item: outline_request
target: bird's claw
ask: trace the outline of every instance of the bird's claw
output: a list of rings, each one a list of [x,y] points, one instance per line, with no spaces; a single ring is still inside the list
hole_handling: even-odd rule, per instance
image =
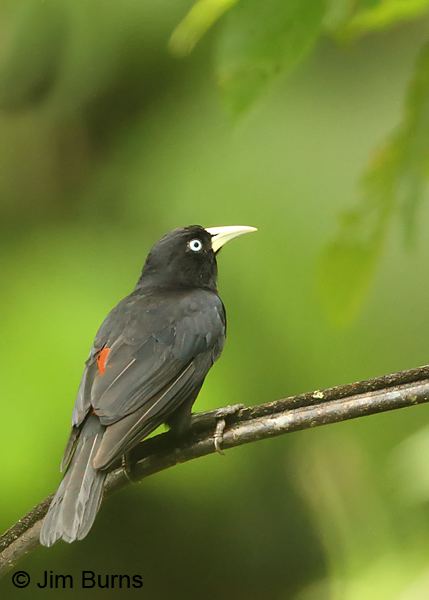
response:
[[[223,439],[223,435],[225,430],[227,418],[235,414],[241,410],[245,406],[242,404],[235,404],[218,409],[215,414],[215,417],[217,420],[216,426],[214,434],[214,446],[217,453],[224,455],[224,452],[222,448]]]
[[[216,424],[216,428],[214,434],[214,445],[216,452],[222,455],[224,455],[225,454],[222,448],[223,438],[223,434],[226,426],[226,422],[223,418],[218,420]]]
[[[122,467],[125,475],[129,482],[132,483],[136,481],[134,474],[133,463],[130,456],[130,452],[126,454],[122,455],[121,462]]]

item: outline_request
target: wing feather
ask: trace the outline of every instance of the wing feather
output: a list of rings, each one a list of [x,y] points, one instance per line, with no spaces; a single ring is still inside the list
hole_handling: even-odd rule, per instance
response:
[[[193,290],[170,294],[146,294],[136,291],[120,303],[104,321],[98,333],[84,372],[75,405],[72,424],[78,429],[88,413],[93,412],[99,417],[102,425],[107,426],[94,462],[95,468],[106,468],[121,454],[164,422],[185,400],[198,393],[207,372],[222,350],[225,334],[225,317],[222,303],[215,293],[204,290]],[[105,346],[110,349],[102,374],[97,368],[97,355]],[[65,464],[69,461],[72,451],[71,446],[66,453]]]

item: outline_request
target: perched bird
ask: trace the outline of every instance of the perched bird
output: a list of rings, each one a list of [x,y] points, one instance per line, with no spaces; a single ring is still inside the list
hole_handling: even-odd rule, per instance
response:
[[[217,268],[216,255],[226,242],[245,233],[255,231],[254,227],[238,226],[204,228],[200,226],[190,226],[169,232],[155,244],[148,256],[134,291],[126,297],[110,312],[98,331],[83,373],[72,417],[72,428],[61,466],[64,476],[42,525],[40,539],[41,545],[50,546],[60,539],[70,542],[84,538],[92,526],[101,502],[105,478],[110,466],[128,452],[162,423],[167,423],[175,434],[183,436],[190,424],[192,406],[210,368],[222,351],[226,330],[225,310],[217,291]]]

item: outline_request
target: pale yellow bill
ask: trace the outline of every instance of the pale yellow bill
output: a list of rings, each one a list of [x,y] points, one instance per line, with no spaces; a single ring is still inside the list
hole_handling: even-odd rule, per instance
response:
[[[216,227],[206,228],[206,230],[212,237],[212,248],[215,253],[219,251],[226,243],[235,238],[244,234],[254,232],[258,230],[254,227],[248,226],[224,226],[222,227]]]

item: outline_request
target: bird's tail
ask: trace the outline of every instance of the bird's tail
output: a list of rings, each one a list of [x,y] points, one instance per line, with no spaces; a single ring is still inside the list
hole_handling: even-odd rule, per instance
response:
[[[59,539],[70,542],[84,538],[93,524],[101,502],[106,473],[93,468],[92,462],[102,439],[104,428],[97,417],[91,415],[86,420],[79,434],[71,461],[63,479],[53,499],[43,523],[40,535],[40,543],[45,546],[51,546]]]

